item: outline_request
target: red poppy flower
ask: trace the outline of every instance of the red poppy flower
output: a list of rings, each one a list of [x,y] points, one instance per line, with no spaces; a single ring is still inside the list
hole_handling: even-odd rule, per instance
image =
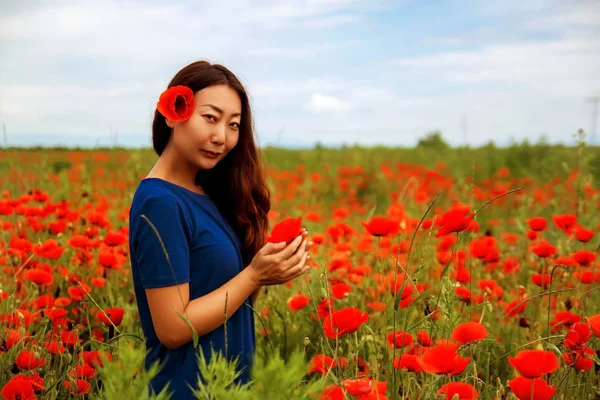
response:
[[[401,355],[401,357],[396,357],[393,361],[394,368],[399,370],[406,369],[409,371],[417,373],[423,371],[423,368],[421,364],[418,359],[421,357],[416,354],[410,354],[406,353]]]
[[[24,379],[16,377],[14,377],[6,383],[2,389],[1,393],[2,397],[6,400],[35,400],[36,398],[33,386],[29,380]]]
[[[325,318],[334,312],[334,299],[332,298],[326,298],[321,300],[317,306],[319,319],[320,318]]]
[[[417,342],[422,346],[427,347],[431,346],[432,342],[432,340],[429,335],[427,331],[423,330],[419,330],[417,333]]]
[[[341,386],[335,385],[332,385],[325,387],[322,393],[320,399],[323,400],[344,400],[346,397],[344,392]]]
[[[161,94],[157,106],[158,111],[167,119],[176,122],[182,122],[188,120],[192,114],[195,108],[193,91],[187,86],[180,85],[178,86],[170,87]]]
[[[44,386],[44,378],[40,377],[39,372],[35,371],[32,375],[28,375],[18,374],[13,377],[13,379],[22,379],[28,381],[32,386],[35,392],[46,390]]]
[[[508,384],[512,391],[519,400],[549,400],[553,396],[557,389],[554,388],[547,384],[544,380],[539,378],[531,379],[527,379],[526,377],[520,376],[509,381]]]
[[[580,250],[576,252],[571,254],[571,257],[579,264],[584,267],[585,267],[592,263],[596,260],[596,254],[592,252],[585,250]]]
[[[518,370],[519,374],[527,378],[538,378],[546,374],[551,373],[557,370],[559,366],[559,363],[556,356],[552,351],[532,350],[525,350],[518,353],[514,358],[509,356],[508,360],[511,365]]]
[[[51,354],[55,355],[60,353],[64,353],[65,349],[64,346],[60,345],[57,340],[53,340],[44,344],[44,348],[46,348]]]
[[[54,279],[52,274],[44,270],[39,269],[31,269],[24,272],[25,278],[34,283],[38,285],[50,285],[53,283]]]
[[[61,339],[62,343],[70,347],[72,347],[77,343],[81,343],[82,341],[79,337],[76,331],[64,331],[62,332],[61,333]]]
[[[430,348],[420,357],[417,360],[426,373],[439,375],[446,374],[450,376],[461,374],[466,368],[470,361],[470,358],[465,358],[458,355],[457,354],[458,345],[451,343],[442,343]]]
[[[387,342],[390,347],[400,348],[412,346],[413,341],[413,337],[410,333],[401,330],[389,333],[387,336]]]
[[[473,221],[474,213],[469,213],[469,209],[455,209],[457,210],[452,210],[446,213],[441,216],[440,228],[435,236],[438,237],[446,236],[452,233],[459,232],[466,230]]]
[[[577,216],[570,214],[560,214],[558,215],[553,215],[552,218],[557,228],[564,231],[564,232],[569,233],[576,223],[577,221]]]
[[[118,266],[118,260],[115,254],[109,250],[102,250],[98,255],[98,260],[100,265],[107,268],[111,268],[116,269]]]
[[[367,394],[356,398],[356,400],[389,400],[389,398],[384,394],[377,392],[372,392]]]
[[[69,374],[71,377],[76,378],[82,379],[85,378],[91,379],[92,378],[97,374],[96,370],[87,364],[83,363],[85,364],[78,364],[76,367],[72,368]]]
[[[302,222],[302,217],[295,218],[286,218],[274,226],[271,232],[271,235],[267,238],[267,242],[276,243],[284,242],[288,244],[292,242],[296,237],[300,235]]]
[[[582,351],[586,342],[591,338],[592,334],[591,330],[589,325],[584,323],[578,322],[573,325],[566,335],[564,340],[564,344],[569,350],[574,351]]]
[[[331,286],[330,288],[331,292],[336,299],[344,299],[346,296],[351,290],[351,286],[347,284],[342,282],[343,283],[338,283]]]
[[[93,368],[100,368],[104,366],[104,360],[112,361],[112,354],[99,350],[95,350],[93,351],[84,351],[80,358],[83,358],[86,363]]]
[[[556,247],[545,241],[540,242],[540,243],[530,246],[530,250],[539,257],[541,258],[545,258],[553,256],[556,252],[557,251]]]
[[[488,336],[488,331],[484,326],[479,323],[475,322],[465,322],[467,323],[462,323],[456,326],[452,333],[452,340],[463,345],[472,342],[484,339]]]
[[[478,393],[476,389],[471,385],[466,383],[460,382],[451,382],[443,385],[436,393],[438,395],[445,395],[445,400],[474,400],[478,399]]]
[[[577,226],[576,235],[577,240],[581,242],[586,243],[590,241],[593,237],[596,234],[592,231],[586,229],[580,226]]]
[[[335,362],[333,358],[322,354],[317,354],[312,358],[310,362],[310,366],[308,372],[309,375],[316,372],[323,374],[327,374],[328,371],[335,366]]]
[[[531,282],[532,282],[537,286],[545,288],[547,288],[551,282],[552,275],[548,274],[534,274],[531,278]]]
[[[547,225],[547,220],[546,218],[538,217],[534,217],[526,221],[532,231],[536,231],[537,232],[541,231],[545,229]]]
[[[350,307],[341,309],[326,317],[323,324],[324,333],[328,338],[333,339],[338,338],[346,334],[355,332],[363,324],[368,321],[368,313],[362,311],[353,307]]]
[[[90,392],[91,388],[91,384],[87,381],[82,379],[77,379],[77,386],[76,388],[72,385],[70,381],[64,381],[64,385],[67,389],[71,389],[71,392],[73,395],[82,396]]]
[[[370,393],[373,387],[373,381],[369,378],[364,377],[364,378],[351,379],[347,379],[341,382],[343,386],[347,392],[353,396],[360,396],[365,395]]]
[[[389,218],[383,217],[373,217],[368,223],[362,222],[361,223],[371,235],[379,237],[383,235],[383,237],[396,234],[399,230],[399,223]]]
[[[126,243],[127,239],[126,235],[120,232],[108,231],[105,238],[104,243],[110,247],[119,246],[125,243]]]
[[[310,211],[312,212],[308,212],[305,214],[305,218],[309,221],[314,222],[320,222],[322,219],[321,215],[319,213]]]
[[[40,367],[46,364],[46,362],[44,359],[35,357],[34,353],[27,351],[23,351],[16,357],[16,364],[19,369],[24,370],[32,370]]]
[[[121,324],[124,314],[125,310],[121,308],[115,307],[104,310],[104,314],[100,311],[96,312],[96,317],[102,321],[105,326],[112,326],[113,323],[117,327]]]
[[[589,317],[586,318],[595,336],[599,337],[600,339],[600,314],[596,314],[595,316]]]
[[[392,295],[396,297],[401,288],[402,292],[400,296],[403,301],[408,298],[413,294],[414,290],[414,284],[405,280],[404,276],[399,276],[397,277],[390,277],[388,281]],[[404,288],[401,287],[404,285]]]
[[[300,294],[299,294],[288,299],[288,306],[290,310],[294,311],[298,311],[304,308],[309,304],[310,300],[310,298],[304,295]]]
[[[581,350],[582,351],[570,353],[563,353],[563,359],[568,366],[572,367],[578,371],[587,371],[594,367],[594,360],[588,355],[595,356],[596,354],[595,350],[589,347],[586,347]]]
[[[63,253],[64,253],[65,249],[61,247],[56,240],[52,239],[48,239],[35,250],[38,256],[54,260],[60,258]]]

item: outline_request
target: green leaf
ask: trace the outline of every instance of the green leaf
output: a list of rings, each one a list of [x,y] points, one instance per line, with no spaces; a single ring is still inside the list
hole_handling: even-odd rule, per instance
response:
[[[199,340],[199,336],[197,332],[191,323],[186,317],[179,313],[176,314],[190,327],[190,328],[192,332],[192,336],[193,342],[194,347],[197,347]]]

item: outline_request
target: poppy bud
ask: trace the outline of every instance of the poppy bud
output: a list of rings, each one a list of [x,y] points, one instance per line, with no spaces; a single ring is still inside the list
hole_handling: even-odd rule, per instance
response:
[[[531,327],[530,326],[528,319],[524,317],[522,317],[519,319],[519,323],[520,327],[527,328]]]
[[[545,350],[541,343],[538,342],[534,348],[534,350],[539,351],[545,351]]]
[[[324,299],[328,298],[328,294],[326,290],[324,289],[326,288],[321,288],[321,298]]]
[[[567,299],[564,303],[565,306],[567,311],[570,311],[568,310],[572,309],[573,305],[571,299]]]
[[[505,398],[507,394],[504,386],[500,377],[496,376],[497,386],[497,392],[496,390],[497,395],[502,395],[504,399]]]

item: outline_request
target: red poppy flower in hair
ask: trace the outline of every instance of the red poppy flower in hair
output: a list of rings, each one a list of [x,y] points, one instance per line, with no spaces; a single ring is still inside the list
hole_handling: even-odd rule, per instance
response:
[[[193,91],[188,86],[178,85],[169,88],[162,93],[157,104],[158,111],[167,119],[176,122],[183,122],[190,118],[195,108]]]

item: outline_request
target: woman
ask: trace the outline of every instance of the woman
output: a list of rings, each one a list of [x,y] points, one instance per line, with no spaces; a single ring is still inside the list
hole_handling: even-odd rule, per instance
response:
[[[254,314],[251,308],[260,286],[282,284],[295,278],[307,271],[308,246],[305,229],[292,243],[265,243],[270,199],[254,140],[252,117],[247,94],[238,79],[225,66],[199,61],[186,66],[174,76],[167,90],[160,96],[152,127],[153,148],[160,158],[137,188],[131,205],[129,226],[131,267],[137,304],[148,351],[145,367],[158,360],[164,366],[151,383],[153,391],[159,393],[167,384],[175,399],[194,398],[188,385],[197,388],[199,376],[197,360],[198,349],[193,347],[192,330],[182,317],[189,321],[199,336],[199,345],[208,360],[212,350],[225,352],[228,359],[238,358],[241,375],[237,382],[248,382],[255,346]]]

